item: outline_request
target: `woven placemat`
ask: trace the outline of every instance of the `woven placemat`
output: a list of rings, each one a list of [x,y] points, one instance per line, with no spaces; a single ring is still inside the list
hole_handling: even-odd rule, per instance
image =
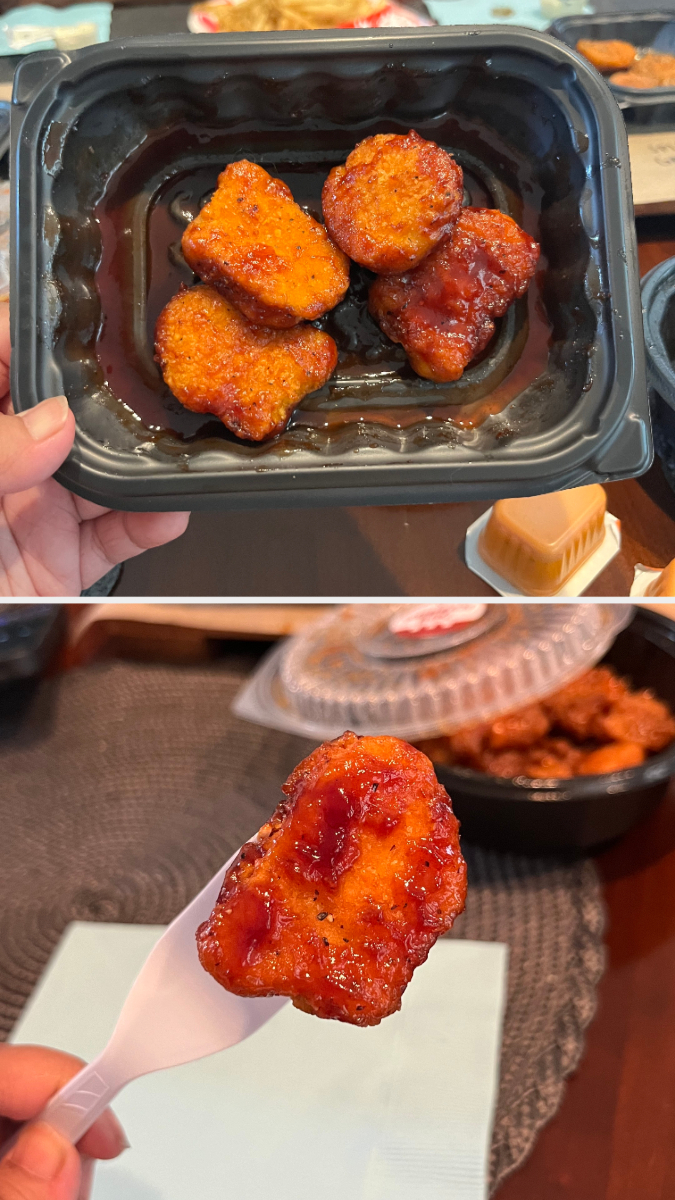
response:
[[[168,923],[274,809],[280,783],[312,745],[308,741],[234,719],[228,710],[235,693],[255,661],[255,652],[242,649],[210,667],[188,668],[116,663],[76,671],[39,684],[12,729],[0,728],[0,942],[0,1037],[7,1036],[69,920],[155,923]],[[499,854],[465,846],[470,881],[468,905],[451,936],[505,942],[510,946],[509,993],[503,1039],[500,1089],[492,1148],[492,1190],[523,1161],[561,1101],[565,1079],[581,1058],[584,1030],[594,1014],[596,987],[603,968],[603,910],[598,880],[592,862],[572,864]]]

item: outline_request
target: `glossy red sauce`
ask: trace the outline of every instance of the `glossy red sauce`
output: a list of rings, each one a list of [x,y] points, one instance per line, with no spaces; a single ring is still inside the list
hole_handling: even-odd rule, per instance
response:
[[[445,792],[435,781],[427,759],[407,746],[404,754],[411,760],[400,767],[366,753],[356,738],[358,752],[345,758],[339,769],[314,774],[299,768],[284,788],[288,796],[256,844],[247,846],[228,874],[212,918],[201,927],[198,937],[202,962],[225,986],[244,995],[285,994],[317,1014],[361,1024],[374,1024],[396,1008],[416,966],[424,960],[438,935],[446,930],[463,905],[464,865],[459,850],[457,823]]]

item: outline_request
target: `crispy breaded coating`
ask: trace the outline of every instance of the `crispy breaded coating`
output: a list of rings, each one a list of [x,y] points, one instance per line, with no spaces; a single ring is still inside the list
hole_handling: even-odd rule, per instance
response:
[[[624,86],[636,88],[653,88],[667,86],[675,86],[675,56],[668,54],[664,54],[649,50],[642,56],[636,59],[629,71],[618,72],[610,76],[610,82],[618,86]]]
[[[603,740],[613,740],[603,735],[601,720],[612,706],[629,694],[627,684],[613,673],[612,668],[600,666],[590,670],[541,702],[552,723],[581,741],[598,736]]]
[[[198,285],[175,294],[160,315],[156,329],[156,357],[167,385],[185,407],[195,412],[212,413],[239,437],[259,441],[281,431],[286,425],[293,410],[304,396],[321,387],[330,377],[337,363],[337,349],[332,337],[308,325],[288,330],[275,330],[252,325],[235,307],[215,290],[207,285]]]
[[[213,285],[254,323],[288,329],[303,320],[314,320],[337,305],[349,287],[349,264],[343,253],[332,243],[325,228],[296,205],[288,185],[268,174],[261,166],[244,160],[231,164],[219,175],[217,191],[182,235],[182,252],[188,264],[203,281]]]
[[[487,740],[492,750],[512,749],[526,749],[545,736],[550,728],[550,722],[541,705],[535,703],[510,714],[497,718],[490,727]]]
[[[579,775],[591,775],[612,773],[625,770],[639,766],[644,762],[646,756],[644,748],[636,742],[612,742],[593,751],[584,757],[576,772]]]
[[[439,785],[428,757],[395,737],[360,737],[347,732],[335,741],[323,744],[297,767],[282,788],[286,797],[253,843],[247,844],[227,873],[214,912],[196,933],[201,964],[226,989],[243,996],[285,995],[306,1012],[362,1026],[374,1025],[400,1008],[402,993],[440,934],[448,930],[465,905],[466,867],[459,848],[458,825],[445,790]]]
[[[323,186],[322,201],[325,221],[332,238],[350,258],[378,274],[401,272],[415,267],[451,229],[460,212],[463,198],[463,173],[451,155],[412,131],[406,135],[382,134],[367,138],[356,146],[343,165],[333,168]]]
[[[576,45],[577,51],[585,57],[599,72],[604,73],[626,70],[631,67],[635,60],[637,51],[635,46],[628,42],[620,40],[610,40],[580,39]]]
[[[626,71],[624,72],[617,72],[610,76],[610,82],[616,86],[629,87],[640,89],[650,89],[658,85],[651,77],[645,75],[641,75],[633,71]]]
[[[513,301],[523,295],[535,271],[539,255],[539,245],[508,216],[497,210],[464,208],[451,234],[414,270],[398,276],[380,276],[370,288],[369,310],[390,340],[402,343],[415,372],[438,383],[457,380],[474,357],[486,347],[494,332],[494,318],[503,315]]]
[[[636,693],[624,695],[614,703],[608,712],[597,719],[594,726],[595,737],[613,741],[635,743],[652,753],[662,750],[675,738],[675,721],[666,705],[646,690]]]
[[[570,778],[579,773],[579,768],[584,759],[584,751],[565,738],[555,737],[546,737],[538,744],[530,747],[523,766],[522,774],[532,778],[560,779]]]

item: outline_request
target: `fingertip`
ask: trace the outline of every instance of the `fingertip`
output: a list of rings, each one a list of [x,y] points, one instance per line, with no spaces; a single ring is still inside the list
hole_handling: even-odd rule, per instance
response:
[[[140,521],[142,528],[142,536],[136,540],[147,548],[164,544],[174,540],[179,537],[186,531],[190,517],[190,512],[153,512],[155,513],[134,514],[134,522]]]
[[[111,1159],[117,1157],[125,1150],[129,1148],[130,1144],[120,1123],[112,1110],[106,1109],[78,1144],[78,1148],[83,1155],[99,1159]]]

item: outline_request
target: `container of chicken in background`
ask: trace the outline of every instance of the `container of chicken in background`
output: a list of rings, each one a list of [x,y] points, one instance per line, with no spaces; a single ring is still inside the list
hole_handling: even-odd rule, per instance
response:
[[[525,853],[582,852],[622,835],[661,801],[675,768],[675,625],[657,615],[624,605],[467,603],[427,605],[361,605],[340,609],[275,649],[242,691],[233,706],[238,716],[321,741],[351,728],[356,733],[389,733],[406,738],[429,754],[459,816],[466,840]]]
[[[675,21],[675,12],[653,11],[649,12],[584,15],[563,17],[552,23],[549,32],[583,55],[602,74],[622,111],[628,134],[635,213],[640,216],[675,212]]]

